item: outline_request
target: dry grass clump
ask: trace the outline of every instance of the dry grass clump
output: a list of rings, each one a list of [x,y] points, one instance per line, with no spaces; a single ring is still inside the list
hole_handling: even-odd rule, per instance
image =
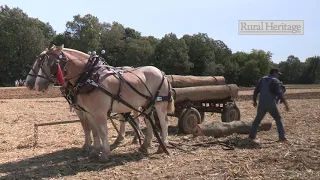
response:
[[[133,131],[128,125],[127,141],[113,151],[109,163],[101,164],[94,160],[88,159],[86,155],[81,152],[81,147],[84,141],[83,131],[79,123],[39,127],[39,146],[33,150],[33,123],[50,122],[68,120],[72,120],[77,118],[74,113],[69,111],[67,102],[62,98],[45,98],[43,99],[1,99],[0,104],[1,115],[0,120],[0,179],[141,179],[320,179],[320,129],[319,116],[320,104],[318,99],[289,99],[291,112],[284,112],[282,104],[280,108],[285,126],[286,132],[290,140],[290,144],[274,142],[278,139],[275,123],[269,114],[263,121],[271,121],[273,125],[270,131],[257,133],[261,141],[260,145],[252,144],[246,140],[247,135],[234,135],[218,139],[219,141],[234,147],[234,150],[224,150],[225,146],[220,145],[214,137],[194,137],[190,135],[177,134],[177,118],[170,118],[169,139],[172,143],[169,149],[171,156],[163,154],[153,154],[156,150],[156,144],[152,147],[150,155],[145,155],[138,152],[138,145],[131,143]],[[242,120],[250,121],[255,117],[256,109],[252,107],[251,101],[241,101],[237,103],[240,109]],[[206,121],[220,121],[220,115],[206,113]],[[112,143],[115,139],[117,134],[110,122],[108,125],[110,130],[109,136]]]

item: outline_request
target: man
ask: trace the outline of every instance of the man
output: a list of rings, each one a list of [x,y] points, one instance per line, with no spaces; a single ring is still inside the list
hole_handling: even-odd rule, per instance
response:
[[[256,136],[259,125],[268,111],[276,122],[277,127],[279,136],[279,142],[283,141],[287,141],[284,128],[282,121],[282,117],[281,117],[277,107],[276,99],[279,98],[280,101],[284,103],[286,111],[289,111],[289,107],[287,102],[284,97],[284,93],[282,90],[280,81],[278,79],[279,75],[282,75],[277,68],[272,68],[269,73],[269,75],[261,78],[258,82],[255,88],[253,96],[253,106],[257,108],[257,96],[260,92],[259,103],[257,110],[257,114],[252,124],[251,131],[248,138],[256,142]]]

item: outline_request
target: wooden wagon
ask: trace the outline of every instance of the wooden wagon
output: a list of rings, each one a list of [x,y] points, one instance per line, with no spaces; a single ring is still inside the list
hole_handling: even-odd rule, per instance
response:
[[[235,99],[238,95],[238,86],[234,84],[225,84],[223,77],[219,76],[216,77],[212,76],[189,76],[167,75],[167,77],[171,83],[173,87],[173,97],[175,101],[175,114],[168,114],[169,116],[173,116],[178,118],[178,122],[179,130],[183,133],[187,134],[192,133],[192,129],[196,124],[200,124],[204,121],[206,112],[216,113],[220,113],[222,122],[229,122],[237,120],[240,120],[240,111],[235,102]]]

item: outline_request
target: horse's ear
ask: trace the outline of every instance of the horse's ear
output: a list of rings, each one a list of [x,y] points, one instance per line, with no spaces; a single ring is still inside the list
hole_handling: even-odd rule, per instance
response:
[[[46,48],[45,51],[48,51],[48,48]]]
[[[54,43],[50,49],[51,50],[53,50],[56,46],[55,47]]]
[[[58,50],[62,51],[64,47],[64,44],[62,44],[62,45],[57,47]]]

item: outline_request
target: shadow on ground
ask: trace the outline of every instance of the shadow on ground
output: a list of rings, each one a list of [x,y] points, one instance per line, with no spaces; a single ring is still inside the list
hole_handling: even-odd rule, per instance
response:
[[[168,135],[171,136],[169,135],[180,136],[185,136],[185,134],[182,134],[179,130],[178,126],[168,126]],[[128,130],[124,133],[126,133],[126,136],[133,136],[135,135],[135,131],[130,129],[131,130]],[[145,134],[146,134],[146,129],[147,131],[146,127],[142,128],[141,127],[141,131]]]
[[[80,172],[94,171],[98,171],[110,168],[121,165],[128,162],[134,161],[138,161],[142,159],[147,155],[138,152],[132,153],[118,154],[118,153],[110,156],[110,162],[103,164],[97,162],[99,161],[89,159],[85,157],[80,148],[70,148],[39,156],[23,160],[16,162],[5,163],[0,165],[0,174],[8,174],[0,177],[0,179],[37,179],[59,177],[75,175]]]
[[[276,141],[272,141],[262,142],[257,143],[252,141],[247,138],[233,137],[235,138],[231,138],[228,140],[230,144],[236,148],[241,149],[258,149],[265,148],[269,145],[276,143],[277,143]]]

